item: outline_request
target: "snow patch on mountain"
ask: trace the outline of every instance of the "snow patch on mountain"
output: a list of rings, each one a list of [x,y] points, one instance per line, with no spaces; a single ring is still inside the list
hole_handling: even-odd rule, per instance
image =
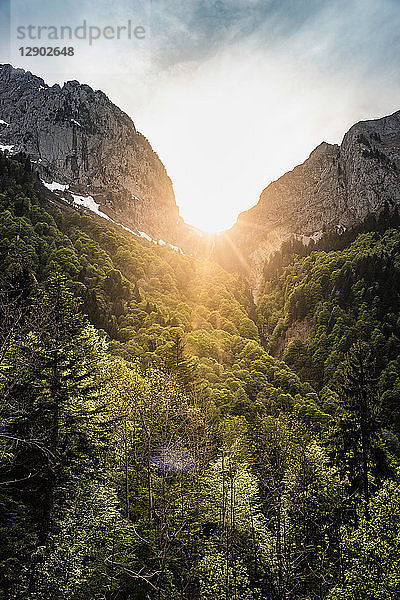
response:
[[[105,213],[100,210],[100,204],[96,203],[92,196],[84,196],[75,194],[70,192],[73,199],[75,205],[82,206],[90,211],[120,227],[137,237],[141,237],[146,239],[150,242],[157,245],[163,245],[167,246],[176,251],[182,254],[184,253],[181,248],[165,242],[162,240],[157,241],[150,237],[147,233],[140,231],[136,232],[124,225],[114,220]]]
[[[107,215],[100,210],[100,204],[96,203],[93,197],[89,195],[90,196],[83,196],[72,193],[71,194],[74,203],[78,205],[83,206],[88,209],[102,217],[111,220]]]
[[[148,240],[149,241],[154,242],[154,240],[147,234],[145,232],[139,231],[139,235],[144,238]]]
[[[114,220],[100,209],[100,204],[94,200],[93,196],[89,195],[86,196],[74,193],[69,190],[69,185],[60,183],[55,181],[49,183],[42,180],[43,185],[52,192],[67,192],[71,195],[74,205],[83,207],[88,210],[94,213],[100,217],[120,227],[137,237],[141,237],[156,245],[167,246],[183,255],[182,249],[162,240],[155,240],[146,233],[142,231],[135,231],[128,227]],[[60,196],[61,200],[68,202],[67,198]]]
[[[48,189],[51,191],[64,191],[68,190],[68,187],[70,186],[62,184],[55,181],[48,183],[44,181],[42,181],[43,185]]]

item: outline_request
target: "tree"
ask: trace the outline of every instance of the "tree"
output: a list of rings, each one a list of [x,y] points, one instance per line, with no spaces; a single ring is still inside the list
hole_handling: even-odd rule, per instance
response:
[[[182,335],[178,331],[173,335],[173,339],[168,348],[165,354],[165,364],[168,371],[175,373],[179,380],[186,385],[194,381],[195,377],[195,367],[192,360],[185,354],[185,343]]]
[[[358,439],[361,449],[361,456],[357,459],[357,447],[354,448],[354,459],[360,461],[362,489],[366,519],[368,520],[368,508],[370,495],[371,457],[371,446],[373,438],[377,434],[380,405],[377,390],[377,380],[375,372],[375,363],[371,347],[364,343],[358,342],[351,347],[346,359],[344,374],[343,389],[351,413],[355,418],[356,431],[352,432],[352,439],[357,443]]]
[[[3,354],[0,376],[1,410],[0,417],[0,441],[5,458],[0,469],[0,501],[9,511],[11,520],[14,510],[26,512],[27,531],[22,535],[18,547],[14,548],[10,539],[6,546],[10,552],[8,559],[2,555],[0,561],[21,561],[20,568],[6,574],[5,589],[9,588],[11,598],[18,591],[20,598],[37,594],[37,598],[46,597],[50,577],[44,575],[53,554],[59,551],[60,538],[58,530],[66,517],[70,506],[80,494],[81,482],[86,481],[89,486],[97,478],[96,467],[102,461],[104,420],[101,395],[94,385],[95,376],[104,347],[102,341],[84,321],[77,308],[76,302],[61,278],[47,282],[47,290],[38,286],[26,300],[22,310],[22,316],[9,332],[9,342]],[[66,574],[61,571],[54,579],[54,586],[62,586],[60,582]],[[30,562],[24,562],[23,555],[31,552]],[[23,556],[17,558],[16,551]]]
[[[346,528],[344,532],[344,550],[345,572],[344,582],[335,586],[329,595],[329,600],[388,600],[397,600],[400,592],[400,487],[397,481],[387,481],[379,491],[372,497],[368,512],[369,518],[363,517],[357,529]]]

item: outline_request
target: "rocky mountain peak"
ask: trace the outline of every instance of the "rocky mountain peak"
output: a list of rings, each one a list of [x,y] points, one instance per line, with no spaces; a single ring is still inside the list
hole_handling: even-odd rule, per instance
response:
[[[2,64],[0,67],[0,82],[7,84],[16,84],[20,83],[24,88],[31,87],[40,87],[38,86],[48,87],[43,80],[43,79],[31,73],[20,68],[15,68],[8,64]]]
[[[0,146],[12,147],[12,151],[24,151],[30,156],[40,175],[47,182],[58,182],[76,194],[92,197],[110,217],[130,227],[145,231],[154,238],[162,237],[166,239],[173,237],[179,214],[176,204],[171,181],[167,174],[164,166],[144,136],[138,132],[129,116],[113,104],[105,94],[77,81],[67,81],[62,87],[57,84],[50,87],[40,78],[21,69],[15,69],[9,65],[0,65]]]
[[[227,254],[232,262],[232,256],[241,256],[241,264],[247,264],[256,290],[265,260],[270,253],[279,247],[281,242],[291,236],[296,236],[305,240],[315,239],[325,230],[341,231],[362,221],[368,214],[378,212],[386,205],[400,204],[400,111],[386,117],[357,123],[346,133],[340,145],[323,142],[310,155],[306,161],[267,186],[261,194],[258,204],[249,210],[240,214],[236,224],[225,236],[230,241],[221,252]]]

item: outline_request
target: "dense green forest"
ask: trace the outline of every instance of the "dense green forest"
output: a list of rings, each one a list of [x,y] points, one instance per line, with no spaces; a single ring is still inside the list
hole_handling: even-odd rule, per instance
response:
[[[0,250],[1,254],[0,327],[0,598],[16,600],[100,599],[113,600],[394,600],[400,597],[400,233],[398,211],[387,209],[344,236],[326,234],[316,246],[305,247],[295,242],[286,243],[266,264],[257,306],[243,274],[229,273],[213,262],[183,255],[165,246],[157,246],[62,204],[40,184],[26,157],[0,155]]]

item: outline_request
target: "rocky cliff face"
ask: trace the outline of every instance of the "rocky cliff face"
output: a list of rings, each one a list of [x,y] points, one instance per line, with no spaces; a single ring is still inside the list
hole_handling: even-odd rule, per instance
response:
[[[128,226],[145,232],[155,238],[173,239],[179,213],[175,200],[172,185],[163,165],[145,137],[137,131],[131,119],[111,102],[104,93],[92,89],[75,81],[49,87],[42,79],[20,69],[15,69],[8,65],[0,65],[0,147],[13,146],[12,151],[24,151],[30,156],[43,180],[67,185],[76,194],[91,195],[106,214]]]
[[[323,143],[313,151],[306,161],[264,189],[256,206],[240,215],[236,225],[226,233],[218,236],[207,236],[182,222],[176,205],[171,182],[163,165],[144,136],[138,132],[130,118],[113,104],[103,93],[74,81],[48,87],[41,78],[9,65],[0,65],[0,148],[12,147],[12,151],[22,150],[28,153],[44,181],[62,184],[75,194],[93,197],[103,213],[126,226],[183,247],[186,251],[197,255],[214,257],[225,267],[249,270],[255,292],[266,257],[291,235],[317,238],[324,229],[340,229],[353,225],[370,213],[380,210],[386,202],[392,205],[400,203],[400,111],[382,119],[361,122],[353,126],[345,136],[340,146]]]
[[[324,230],[340,229],[354,225],[370,213],[378,211],[387,203],[393,205],[400,203],[400,111],[381,119],[361,122],[353,126],[344,137],[341,146],[323,143],[314,150],[306,161],[264,189],[256,206],[240,215],[235,226],[225,234],[229,241],[227,247],[235,248],[233,254],[243,257],[249,264],[255,286],[267,254],[279,246],[281,241],[294,234],[307,238],[316,237]]]

